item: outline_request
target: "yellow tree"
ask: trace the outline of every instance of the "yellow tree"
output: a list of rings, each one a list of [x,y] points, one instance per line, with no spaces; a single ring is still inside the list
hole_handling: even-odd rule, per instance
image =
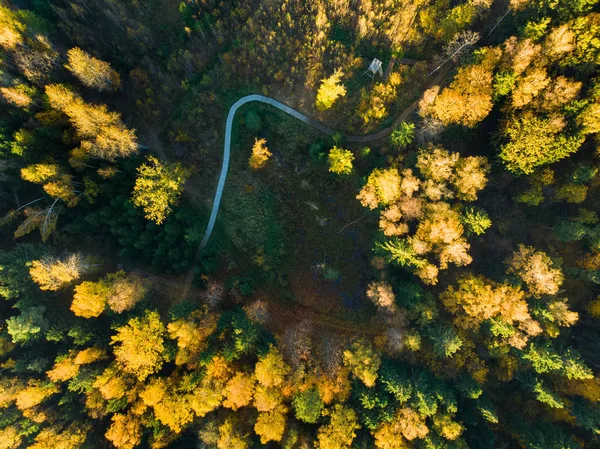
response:
[[[356,435],[356,431],[360,426],[355,412],[351,408],[336,404],[332,409],[326,412],[330,418],[329,423],[318,428],[316,447],[318,449],[343,449],[350,448]]]
[[[360,380],[368,387],[373,387],[378,376],[378,371],[381,363],[381,359],[380,355],[369,342],[360,340],[354,343],[349,350],[344,351],[343,355],[344,363],[352,372]]]
[[[26,410],[41,404],[46,399],[54,394],[59,392],[59,388],[51,382],[42,382],[38,380],[29,380],[26,387],[18,392],[15,397],[16,401],[16,406],[21,410]]]
[[[41,290],[57,291],[78,278],[90,269],[90,265],[86,261],[82,255],[77,253],[61,259],[51,258],[33,261],[29,270],[30,275],[33,281],[39,285]]]
[[[88,426],[78,426],[72,425],[61,431],[56,428],[48,428],[44,429],[36,436],[33,444],[27,447],[31,449],[53,449],[57,448],[64,449],[77,449],[83,446],[85,442],[89,428]]]
[[[105,435],[106,439],[110,441],[117,449],[133,449],[140,444],[142,435],[140,418],[130,413],[126,414],[115,413],[111,418],[111,423]]]
[[[126,274],[123,270],[116,273],[107,275],[107,281],[110,285],[107,302],[108,307],[114,312],[119,314],[131,309],[146,296],[150,288],[150,282],[134,274]]]
[[[118,157],[125,157],[137,153],[137,143],[134,130],[129,129],[122,123],[120,114],[108,111],[106,105],[94,105],[86,103],[80,96],[65,85],[57,84],[45,86],[45,92],[52,107],[64,113],[69,119],[81,141],[80,151],[84,156],[89,155],[113,161]]]
[[[347,175],[351,174],[353,167],[352,163],[354,159],[353,153],[349,150],[342,149],[335,146],[330,150],[328,155],[329,171],[333,173],[343,175]]]
[[[287,408],[281,405],[271,412],[259,413],[259,414],[254,427],[255,432],[260,438],[262,445],[266,444],[270,441],[280,442],[283,436],[285,430],[287,419],[286,415],[287,413]]]
[[[290,372],[290,368],[284,361],[282,356],[274,346],[271,346],[267,355],[260,359],[255,366],[255,376],[257,381],[264,387],[280,387],[284,383],[286,375]]]
[[[272,154],[269,150],[266,145],[267,141],[263,138],[264,139],[256,139],[251,151],[251,155],[248,162],[251,169],[256,170],[264,167],[269,158]]]
[[[341,83],[341,79],[343,76],[341,69],[337,69],[330,77],[322,80],[316,98],[316,105],[317,109],[323,111],[331,108],[337,99],[346,95],[346,89]]]
[[[148,156],[148,163],[143,164],[137,169],[138,173],[132,195],[133,204],[138,207],[142,207],[145,213],[146,218],[153,221],[157,224],[161,224],[166,218],[172,210],[172,206],[177,202],[183,190],[183,186],[187,179],[191,175],[191,170],[183,167],[180,163],[170,164],[163,164],[156,157]]]
[[[239,371],[226,385],[225,392],[225,401],[223,402],[223,406],[230,408],[234,411],[251,403],[255,387],[255,380],[253,376]]]
[[[98,317],[105,309],[108,296],[110,291],[109,287],[105,281],[101,280],[96,282],[91,282],[87,281],[80,284],[75,287],[74,297],[71,305],[71,309],[75,315],[86,318]]]
[[[508,266],[507,273],[513,273],[523,281],[532,295],[538,297],[545,295],[553,295],[557,293],[564,280],[564,276],[561,270],[552,260],[547,254],[541,251],[537,251],[532,247],[520,244],[518,249],[507,262]]]
[[[151,374],[160,370],[165,359],[164,344],[165,328],[158,313],[154,311],[147,311],[143,317],[130,319],[126,325],[117,328],[117,334],[111,338],[111,344],[115,346],[114,352],[117,361],[126,373],[132,374],[142,381]]]
[[[76,46],[67,52],[68,62],[65,66],[70,71],[85,85],[89,87],[94,88],[100,91],[117,90],[120,85],[120,77],[118,73],[111,68],[110,64],[96,58]]]

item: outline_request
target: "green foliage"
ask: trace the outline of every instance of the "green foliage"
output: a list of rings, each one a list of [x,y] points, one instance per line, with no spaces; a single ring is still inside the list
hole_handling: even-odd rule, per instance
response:
[[[8,334],[11,336],[13,343],[24,345],[29,344],[43,337],[44,331],[48,328],[49,324],[43,315],[47,308],[43,306],[25,308],[19,316],[15,316],[10,318],[6,321]]]
[[[461,221],[467,228],[470,232],[475,234],[480,235],[484,234],[487,229],[492,226],[492,222],[488,215],[484,210],[470,207],[465,209],[461,215]]]
[[[415,135],[415,125],[412,123],[401,122],[399,126],[391,133],[390,138],[391,143],[398,149],[403,149],[412,143]]]
[[[313,388],[297,393],[292,402],[296,417],[300,420],[307,423],[313,424],[317,422],[321,415],[324,405],[319,393],[315,388]]]
[[[451,326],[437,325],[431,328],[429,332],[429,337],[433,344],[434,353],[441,357],[450,357],[462,347],[463,343],[462,339],[458,336]]]

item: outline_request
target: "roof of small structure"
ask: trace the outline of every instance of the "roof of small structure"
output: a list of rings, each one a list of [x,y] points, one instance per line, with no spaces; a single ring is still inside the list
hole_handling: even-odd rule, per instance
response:
[[[382,61],[376,58],[374,58],[370,64],[368,70],[374,73],[381,69],[382,65]]]

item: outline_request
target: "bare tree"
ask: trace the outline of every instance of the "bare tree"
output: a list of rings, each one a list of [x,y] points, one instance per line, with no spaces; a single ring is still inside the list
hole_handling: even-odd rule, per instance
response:
[[[206,282],[206,290],[202,294],[202,299],[206,302],[210,309],[215,309],[223,298],[224,290],[221,284],[207,277],[203,277]]]
[[[466,53],[478,42],[480,37],[479,33],[471,31],[465,31],[455,35],[453,39],[445,48],[442,62],[432,71],[427,75],[430,76],[436,72],[445,64],[450,60],[457,61]]]
[[[417,138],[419,143],[423,144],[429,142],[433,142],[438,140],[440,135],[444,129],[444,125],[439,119],[434,117],[428,116],[423,119],[419,128],[417,132]]]
[[[340,337],[329,332],[321,333],[320,346],[320,352],[321,360],[324,370],[328,375],[333,376],[336,374],[342,363],[342,356],[344,343]]]
[[[283,334],[281,343],[282,345],[282,352],[287,360],[292,366],[297,367],[311,358],[311,336],[312,326],[308,320],[304,320],[286,329]]]

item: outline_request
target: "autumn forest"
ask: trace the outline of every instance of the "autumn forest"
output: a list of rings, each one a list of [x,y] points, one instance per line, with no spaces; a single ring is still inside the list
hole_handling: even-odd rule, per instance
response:
[[[0,0],[0,449],[255,449],[591,449],[600,447],[600,0]]]

